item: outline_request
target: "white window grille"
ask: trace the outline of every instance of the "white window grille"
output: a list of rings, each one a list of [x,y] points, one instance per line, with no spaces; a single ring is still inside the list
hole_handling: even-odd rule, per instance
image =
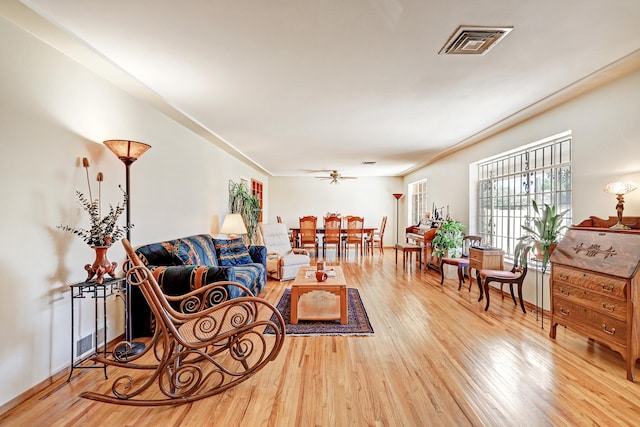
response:
[[[558,212],[569,210],[565,218],[565,225],[570,225],[572,220],[571,205],[571,141],[571,133],[552,138],[516,151],[507,153],[478,164],[478,234],[482,237],[485,244],[502,249],[511,260],[517,240],[522,234],[521,225],[529,226],[534,214],[531,201],[535,200],[540,208],[545,204],[555,205]]]
[[[425,219],[428,211],[427,204],[427,178],[419,181],[409,184],[409,190],[410,214],[411,212],[410,223],[413,225],[417,225],[420,221]]]

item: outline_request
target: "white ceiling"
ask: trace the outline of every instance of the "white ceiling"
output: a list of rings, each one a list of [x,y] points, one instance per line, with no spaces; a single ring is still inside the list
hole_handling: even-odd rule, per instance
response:
[[[269,173],[278,176],[307,175],[309,170],[338,169],[345,175],[376,176],[401,175],[456,147],[471,143],[516,115],[520,117],[540,102],[640,49],[640,0],[563,0],[287,0],[163,0],[29,0],[22,3],[103,56],[157,94],[168,105],[229,144]],[[444,56],[437,53],[459,25],[514,26],[513,31],[484,56]],[[362,161],[377,161],[376,166],[362,166]]]

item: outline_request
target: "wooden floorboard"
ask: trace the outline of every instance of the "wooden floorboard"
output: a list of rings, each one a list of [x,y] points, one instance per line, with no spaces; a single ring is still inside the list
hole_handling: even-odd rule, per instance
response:
[[[433,271],[403,270],[401,262],[396,266],[393,252],[388,249],[385,255],[357,257],[352,250],[348,259],[341,262],[349,286],[358,288],[375,332],[371,337],[319,336],[313,337],[288,337],[277,360],[242,384],[219,395],[190,404],[173,407],[148,408],[105,404],[79,398],[78,394],[85,390],[106,391],[111,383],[104,380],[101,370],[79,370],[70,383],[60,379],[20,405],[0,417],[1,426],[389,426],[613,426],[638,425],[640,420],[640,383],[627,382],[623,358],[607,348],[560,327],[555,341],[548,337],[548,318],[543,329],[533,313],[524,314],[508,297],[503,300],[494,292],[489,312],[485,312],[476,287],[457,291],[455,272],[441,287],[439,274]],[[261,296],[276,305],[288,283],[270,281]],[[110,379],[121,372],[109,367]]]

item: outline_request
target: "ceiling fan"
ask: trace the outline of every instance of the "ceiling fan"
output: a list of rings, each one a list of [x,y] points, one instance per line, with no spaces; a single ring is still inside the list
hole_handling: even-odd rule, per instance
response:
[[[329,184],[338,184],[339,180],[350,179],[357,179],[357,177],[349,176],[342,176],[337,170],[334,170],[330,171],[329,176],[317,177],[314,178],[323,179],[327,179],[331,180]]]

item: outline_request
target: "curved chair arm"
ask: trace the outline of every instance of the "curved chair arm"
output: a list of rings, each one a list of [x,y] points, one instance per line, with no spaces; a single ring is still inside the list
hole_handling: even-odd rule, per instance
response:
[[[235,298],[231,295],[238,294],[252,297],[254,296],[250,289],[237,282],[227,281],[219,281],[207,285],[185,294],[177,296],[165,295],[164,296],[168,302],[173,303],[179,307],[181,313],[185,314],[192,313],[196,313],[210,307],[215,306]],[[233,292],[231,288],[237,288],[237,292]]]
[[[166,295],[176,296],[186,294],[198,287],[222,281],[236,282],[235,270],[230,267],[221,267],[190,265],[182,265],[180,266],[150,266],[154,277]],[[135,336],[151,336],[153,333],[151,309],[140,291],[134,287],[132,291],[132,312]],[[244,295],[239,288],[229,288],[232,298]]]
[[[299,248],[293,248],[292,251],[294,254],[298,254],[310,256],[309,252],[307,249]]]

